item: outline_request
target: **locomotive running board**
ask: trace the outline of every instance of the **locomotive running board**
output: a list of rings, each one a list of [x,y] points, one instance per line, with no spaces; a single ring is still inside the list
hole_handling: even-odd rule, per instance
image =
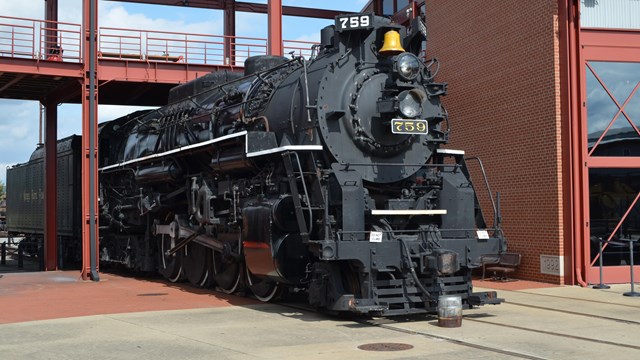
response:
[[[245,153],[246,157],[254,157],[261,156],[288,151],[319,151],[323,150],[323,145],[288,145],[263,149],[259,148],[265,145],[269,145],[270,141],[252,141],[251,150],[249,140],[250,136],[248,131],[239,131],[241,132],[226,135],[191,145],[181,147],[163,152],[125,161],[111,165],[105,166],[99,169],[100,172],[133,164],[152,160],[196,149],[209,145],[213,145],[237,138],[244,137]],[[275,136],[273,136],[273,142],[275,146]],[[272,133],[263,133],[266,134],[274,134]]]
[[[453,155],[465,155],[465,151],[461,150],[446,149],[442,149],[440,148],[436,150],[436,153],[440,154]]]
[[[259,151],[247,153],[247,157],[253,157],[266,155],[283,152],[288,151],[319,151],[323,150],[323,145],[287,145],[285,146]]]
[[[241,131],[241,132],[230,134],[187,146],[185,146],[159,153],[154,154],[138,158],[103,167],[99,169],[100,172],[136,163],[152,160],[158,158],[162,158],[167,156],[194,149],[199,148],[204,146],[221,142],[238,137],[244,136],[246,138],[247,132],[248,131]],[[246,145],[246,139],[245,140]]]
[[[408,209],[406,210],[371,210],[371,215],[443,215],[447,214],[447,209],[427,210],[414,210]]]

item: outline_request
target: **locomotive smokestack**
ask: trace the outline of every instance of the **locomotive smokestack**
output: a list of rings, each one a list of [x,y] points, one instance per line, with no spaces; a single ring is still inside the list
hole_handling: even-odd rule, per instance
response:
[[[323,49],[333,48],[334,44],[334,40],[335,30],[334,26],[327,26],[321,30],[321,45]]]

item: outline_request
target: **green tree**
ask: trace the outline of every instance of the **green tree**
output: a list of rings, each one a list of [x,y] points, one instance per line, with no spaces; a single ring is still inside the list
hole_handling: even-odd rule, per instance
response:
[[[0,180],[0,199],[4,199],[5,195],[5,186],[3,182],[3,181]]]

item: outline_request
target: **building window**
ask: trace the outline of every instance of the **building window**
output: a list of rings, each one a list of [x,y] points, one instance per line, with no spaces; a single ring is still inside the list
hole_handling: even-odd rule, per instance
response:
[[[409,5],[409,0],[382,0],[382,7],[383,15],[386,16],[392,16]]]
[[[628,240],[638,238],[640,234],[640,202],[632,206],[635,198],[640,190],[640,169],[614,169],[589,169],[590,220],[590,250],[591,260],[595,261],[598,254],[599,240],[611,239],[612,243],[606,245],[603,253],[604,265],[628,265],[630,260]],[[640,258],[640,250],[634,246],[634,259]],[[623,222],[622,219],[628,211],[628,214]]]
[[[586,71],[586,95],[588,134],[588,143],[589,151],[594,156],[640,156],[640,137],[636,130],[640,125],[640,63],[592,61],[587,63]]]
[[[394,0],[383,0],[383,15],[386,16],[392,16],[394,13]]]
[[[581,15],[580,20],[582,28],[600,28],[623,29],[640,29],[640,1],[636,0],[581,0]]]

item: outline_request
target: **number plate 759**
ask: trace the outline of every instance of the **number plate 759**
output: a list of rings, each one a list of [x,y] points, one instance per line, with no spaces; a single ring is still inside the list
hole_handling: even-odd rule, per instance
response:
[[[373,23],[373,16],[370,14],[354,14],[350,15],[345,15],[336,17],[336,31],[352,30],[367,29],[372,27]]]
[[[417,134],[426,135],[428,132],[428,124],[427,120],[419,120],[397,119],[392,119],[391,126],[392,133],[397,134]]]

